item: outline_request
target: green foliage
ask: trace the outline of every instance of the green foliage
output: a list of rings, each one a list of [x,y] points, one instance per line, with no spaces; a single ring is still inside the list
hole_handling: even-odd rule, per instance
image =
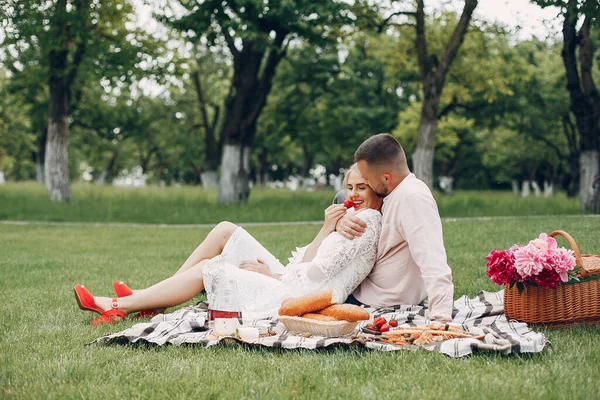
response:
[[[34,168],[31,159],[31,155],[35,150],[35,136],[32,131],[31,123],[28,117],[28,105],[23,95],[17,94],[10,96],[7,86],[8,81],[5,70],[0,69],[0,171],[4,172],[6,178],[21,179],[30,177]]]
[[[87,37],[85,53],[71,93],[69,162],[72,177],[80,180],[83,165],[94,180],[102,177],[108,183],[124,171],[141,165],[152,182],[198,183],[209,155],[220,152],[206,149],[207,126],[214,128],[217,148],[228,102],[236,91],[231,85],[235,69],[226,31],[240,50],[246,40],[257,51],[272,52],[277,42],[269,29],[281,29],[286,36],[286,57],[279,63],[270,96],[258,122],[251,162],[255,182],[263,176],[284,180],[291,174],[305,175],[317,164],[325,165],[330,174],[350,165],[355,148],[371,133],[394,132],[411,156],[416,139],[422,96],[416,60],[413,26],[383,23],[390,12],[385,3],[291,1],[274,4],[253,0],[239,2],[193,1],[154,3],[162,37],[154,36],[132,24],[135,3],[126,0],[74,2],[66,15],[54,15],[57,2],[7,2],[6,36],[3,43],[0,112],[0,166],[12,181],[35,178],[35,157],[43,157],[47,122],[49,53],[60,45],[49,32],[54,17],[72,25],[73,41]],[[571,129],[570,103],[560,53],[562,45],[556,38],[521,40],[504,26],[474,19],[448,75],[440,106],[440,118],[434,167],[436,175],[452,175],[458,188],[506,188],[512,179],[549,180],[571,191],[577,181],[578,137]],[[436,11],[426,21],[430,54],[440,54],[458,17],[454,12]],[[144,78],[160,83],[160,93],[144,94],[138,83]],[[204,101],[200,100],[193,80],[198,75]],[[564,7],[565,2],[536,1],[543,6],[554,4]],[[594,64],[594,78],[600,79],[599,63]],[[69,60],[73,62],[77,46],[72,46]],[[588,7],[591,2],[579,2],[580,7]]]

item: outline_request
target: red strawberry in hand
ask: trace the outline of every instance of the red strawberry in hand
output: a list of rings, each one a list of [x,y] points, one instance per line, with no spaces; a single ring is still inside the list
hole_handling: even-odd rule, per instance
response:
[[[343,203],[346,208],[350,208],[354,207],[354,202],[351,200],[345,200],[344,203]]]

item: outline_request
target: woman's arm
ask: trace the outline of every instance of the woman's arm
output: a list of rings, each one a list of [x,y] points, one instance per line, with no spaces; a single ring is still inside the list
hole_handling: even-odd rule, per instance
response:
[[[318,261],[312,260],[308,262],[302,262],[298,264],[288,265],[285,269],[280,280],[285,282],[289,281],[310,283],[314,283],[329,279],[337,275],[342,269],[363,263],[357,262],[363,259],[372,259],[376,256],[377,244],[381,228],[381,215],[374,211],[365,210],[361,217],[365,218],[368,228],[364,235],[354,240],[345,240],[337,246],[329,251],[327,255],[318,259]],[[372,268],[373,262],[366,263]]]
[[[346,212],[346,208],[341,204],[334,204],[325,209],[324,223],[322,228],[307,248],[303,258],[301,262],[307,262],[313,260],[321,243],[328,235],[334,231],[337,222]]]

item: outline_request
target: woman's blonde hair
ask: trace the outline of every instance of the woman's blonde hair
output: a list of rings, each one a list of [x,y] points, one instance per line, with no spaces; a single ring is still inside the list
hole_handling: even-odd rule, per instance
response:
[[[347,192],[347,185],[350,173],[354,171],[358,171],[358,168],[356,163],[355,163],[351,165],[345,173],[342,185],[343,185],[343,187]]]

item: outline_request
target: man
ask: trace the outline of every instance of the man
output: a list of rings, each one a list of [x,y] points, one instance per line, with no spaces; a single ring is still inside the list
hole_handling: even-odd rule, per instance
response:
[[[428,296],[429,319],[433,321],[446,322],[451,320],[453,301],[453,287],[451,271],[448,265],[443,240],[441,221],[435,200],[426,184],[418,179],[409,170],[404,151],[396,139],[388,134],[379,134],[371,137],[363,142],[354,154],[354,159],[362,175],[376,193],[384,199],[382,211],[383,217],[383,226],[378,248],[377,262],[369,275],[353,293],[349,300],[376,307],[403,304],[419,304]],[[361,235],[366,226],[362,220],[350,214],[338,221],[337,232],[351,240]]]

